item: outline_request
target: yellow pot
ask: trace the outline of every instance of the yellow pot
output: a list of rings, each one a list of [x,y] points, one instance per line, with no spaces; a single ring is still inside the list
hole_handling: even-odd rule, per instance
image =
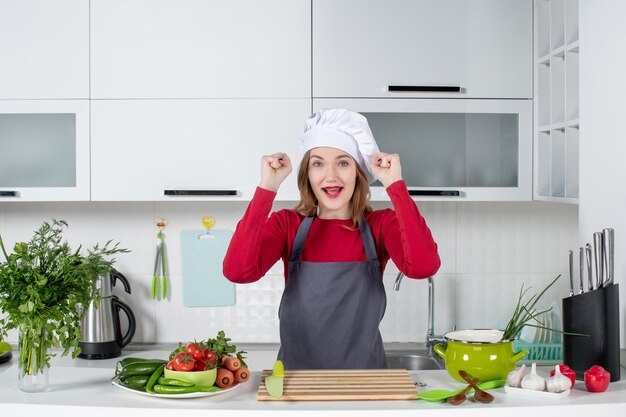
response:
[[[502,332],[497,330],[463,330],[448,333],[444,336],[448,343],[437,344],[434,348],[435,352],[444,359],[447,370],[452,377],[458,381],[465,382],[458,374],[458,370],[464,370],[473,377],[478,378],[483,382],[499,379],[506,379],[508,373],[516,368],[516,363],[529,353],[525,350],[514,352],[513,341],[501,340]]]

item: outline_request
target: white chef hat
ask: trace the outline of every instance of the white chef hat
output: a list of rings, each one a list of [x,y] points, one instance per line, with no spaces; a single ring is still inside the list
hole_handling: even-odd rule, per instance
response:
[[[299,138],[300,147],[303,153],[317,147],[332,147],[344,151],[353,157],[366,174],[369,183],[375,182],[375,178],[372,172],[371,165],[372,156],[379,150],[366,118],[361,114],[345,109],[323,109],[307,118],[304,129]]]

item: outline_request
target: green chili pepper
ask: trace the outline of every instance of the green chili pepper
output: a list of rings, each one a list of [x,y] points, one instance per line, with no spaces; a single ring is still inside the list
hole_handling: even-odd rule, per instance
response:
[[[147,383],[150,377],[146,375],[135,375],[137,376],[132,376],[120,381],[122,385],[135,390],[144,391]]]
[[[124,368],[128,365],[132,363],[141,362],[155,362],[166,363],[167,361],[159,359],[151,359],[132,357],[127,357],[117,362],[116,367],[116,375]]]
[[[153,394],[154,394],[153,387],[161,376],[162,375],[163,375],[166,364],[163,364],[158,367],[150,377],[146,385],[146,392]]]
[[[123,368],[119,374],[120,379],[125,379],[132,376],[141,375],[145,375],[149,376],[153,374],[160,366],[164,366],[167,364],[162,361],[153,361],[149,362],[138,362],[130,363]]]
[[[184,387],[178,386],[162,385],[158,384],[153,386],[154,392],[158,394],[183,394],[199,392],[216,392],[222,389],[216,386],[198,386]]]
[[[194,386],[194,384],[189,382],[176,379],[168,378],[167,378],[163,376],[159,378],[157,383],[161,385],[177,386],[184,387],[189,387]]]

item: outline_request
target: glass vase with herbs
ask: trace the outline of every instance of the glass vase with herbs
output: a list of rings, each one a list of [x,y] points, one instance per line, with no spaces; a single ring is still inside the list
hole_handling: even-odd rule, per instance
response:
[[[80,325],[84,309],[80,306],[87,306],[93,301],[97,304],[99,294],[95,285],[99,277],[111,271],[114,261],[110,255],[129,252],[110,240],[102,246],[98,244],[82,254],[82,245],[74,251],[62,237],[63,230],[69,226],[65,221],[53,219],[51,223],[44,222],[29,242],[19,242],[15,244],[12,253],[8,253],[0,235],[0,245],[5,261],[0,263],[0,310],[4,315],[0,320],[0,336],[6,335],[8,330],[17,329],[19,333],[18,383],[21,390],[29,392],[44,392],[48,386],[48,371],[52,355],[50,348],[63,348],[62,357],[71,353],[74,359],[80,352],[79,342],[82,338]]]

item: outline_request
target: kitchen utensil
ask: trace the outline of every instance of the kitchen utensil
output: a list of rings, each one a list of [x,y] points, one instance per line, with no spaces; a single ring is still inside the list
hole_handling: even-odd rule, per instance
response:
[[[466,396],[467,392],[474,387],[470,384],[459,393],[451,397],[450,397],[446,400],[448,404],[455,405],[459,405],[465,401],[467,397]],[[477,384],[479,381],[478,377],[473,379],[473,384]]]
[[[128,280],[116,270],[112,270],[110,274],[102,277],[95,283],[100,295],[100,300],[97,308],[93,302],[89,305],[81,322],[81,328],[83,339],[79,344],[81,351],[79,357],[87,359],[104,359],[117,357],[121,355],[122,348],[129,343],[134,335],[136,327],[136,320],[131,308],[125,303],[119,300],[117,296],[113,295],[112,289],[118,280],[123,284],[125,292],[131,294],[131,289]],[[127,316],[128,326],[126,333],[122,336],[120,318],[120,310]]]
[[[573,258],[573,251],[569,249],[569,276],[570,292],[570,296],[574,296],[574,285]]]
[[[459,375],[473,387],[475,391],[474,395],[474,399],[478,402],[485,403],[489,403],[493,401],[495,397],[489,393],[479,388],[474,381],[467,372],[463,370],[459,370]]]
[[[570,366],[575,372],[578,380],[583,380],[584,371],[595,365],[600,365],[610,372],[612,382],[620,380],[620,328],[619,283],[614,284],[585,293],[575,297],[567,297],[562,300],[563,314],[563,362]]]
[[[604,273],[604,261],[603,238],[601,232],[596,232],[593,234],[594,248],[594,255],[596,270],[596,279],[594,288],[596,289],[602,286]]]
[[[584,291],[584,248],[580,246],[579,251],[579,289],[578,294],[582,294]]]
[[[593,289],[592,267],[592,253],[591,246],[588,242],[585,247],[586,253],[586,264],[587,268],[588,286],[588,291],[592,291]]]
[[[210,229],[210,238],[199,238],[199,236],[207,236],[206,231],[200,230],[182,230],[181,235],[182,287],[183,293],[183,304],[187,307],[230,306],[235,305],[235,284],[224,278],[222,264],[233,233],[229,230]]]
[[[455,390],[455,391],[439,389],[431,390],[419,393],[415,396],[419,399],[422,399],[426,401],[433,402],[440,402],[445,401],[449,398],[461,392],[463,390]],[[480,382],[476,385],[483,390],[498,388],[504,386],[507,382],[504,380],[491,380],[493,381]],[[470,391],[474,389],[471,387]]]
[[[167,219],[160,217],[155,220],[156,225],[159,230],[157,234],[157,241],[155,254],[155,258],[153,278],[151,288],[151,295],[154,300],[158,299],[159,288],[160,290],[160,299],[164,301],[167,297],[167,272],[168,268],[167,264],[166,249],[163,230],[168,224]]]
[[[602,285],[605,286],[612,285],[614,281],[614,229],[610,228],[606,228],[602,230],[603,237],[603,241],[605,260],[604,258],[606,269],[606,278]]]
[[[417,390],[411,377],[406,369],[328,369],[326,370],[285,370],[283,395],[279,398],[272,397],[267,391],[264,384],[264,378],[272,374],[272,370],[263,370],[257,396],[258,401],[333,401],[340,400],[344,401],[353,400],[412,400],[416,398]]]
[[[458,370],[464,370],[483,381],[487,381],[499,379],[506,379],[508,373],[514,369],[517,361],[523,358],[528,353],[525,349],[514,353],[512,341],[501,341],[502,331],[480,330],[463,330],[444,334],[447,344],[440,343],[434,346],[435,352],[445,360],[446,369],[451,376],[458,381],[465,382],[458,374]]]

